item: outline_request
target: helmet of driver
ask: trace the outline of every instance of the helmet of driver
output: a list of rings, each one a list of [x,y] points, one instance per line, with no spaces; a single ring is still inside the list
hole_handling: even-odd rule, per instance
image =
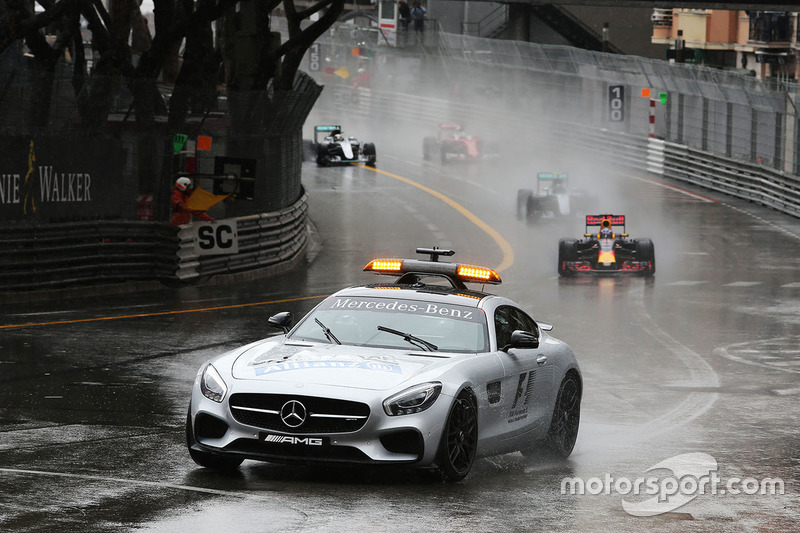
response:
[[[610,238],[612,234],[611,229],[607,227],[603,228],[602,228],[600,233],[602,238]]]
[[[186,177],[179,177],[175,183],[175,187],[181,191],[189,191],[192,187],[192,182],[190,178]]]

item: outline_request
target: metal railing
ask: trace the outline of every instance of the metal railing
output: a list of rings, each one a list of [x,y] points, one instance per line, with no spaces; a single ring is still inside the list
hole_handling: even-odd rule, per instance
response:
[[[152,281],[175,285],[201,280],[217,274],[226,274],[270,268],[270,273],[282,271],[292,266],[303,257],[308,243],[307,195],[303,193],[302,197],[290,207],[276,212],[235,218],[240,252],[232,255],[202,256],[194,252],[193,225],[175,226],[167,223],[127,221],[101,221],[22,226],[5,225],[0,233],[0,293],[49,290],[137,281]]]
[[[169,224],[131,221],[98,221],[51,224],[27,227],[5,227],[0,234],[0,291],[10,291],[51,289],[79,285],[140,280],[167,280],[173,277],[177,264],[178,241],[175,228]]]
[[[289,208],[276,212],[243,217],[236,219],[238,242],[238,253],[230,255],[200,255],[195,251],[194,230],[191,225],[181,226],[178,232],[179,248],[177,252],[178,264],[174,277],[182,282],[191,281],[218,274],[227,274],[292,264],[306,248],[308,239],[308,197],[305,192],[300,200]]]
[[[477,21],[466,21],[462,22],[462,34],[480,37],[488,37],[493,32],[499,29],[508,22],[508,4],[501,4]]]
[[[648,170],[654,173],[712,190],[759,204],[796,217],[800,218],[800,177],[778,172],[762,165],[747,163],[657,139],[651,139],[648,148]]]

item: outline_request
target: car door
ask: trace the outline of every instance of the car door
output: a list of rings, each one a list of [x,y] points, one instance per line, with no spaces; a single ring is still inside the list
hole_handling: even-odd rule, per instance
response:
[[[523,433],[549,422],[552,411],[550,399],[554,372],[554,362],[551,354],[547,354],[547,347],[540,344],[536,349],[513,348],[498,352],[504,367],[504,375],[500,388],[500,402],[502,406],[499,416],[504,427],[503,433],[509,436]],[[495,312],[495,328],[499,350],[509,344],[511,333],[516,330],[522,330],[540,337],[541,333],[534,320],[518,308],[506,305],[498,307]]]

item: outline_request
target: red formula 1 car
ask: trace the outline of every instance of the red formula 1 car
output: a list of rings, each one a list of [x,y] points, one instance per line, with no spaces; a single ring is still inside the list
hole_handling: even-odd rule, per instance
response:
[[[563,238],[559,240],[558,272],[562,277],[581,273],[598,274],[631,273],[647,276],[654,276],[656,268],[654,246],[650,238],[631,239],[625,231],[625,215],[600,214],[602,215],[586,215],[586,229],[583,239],[571,239]],[[590,232],[590,228],[598,227],[598,232]],[[621,233],[616,231],[621,228]]]
[[[423,139],[423,159],[428,160],[434,159],[438,155],[443,163],[454,161],[477,161],[500,156],[496,145],[478,137],[466,133],[460,124],[454,123],[441,123],[436,136],[428,136]]]

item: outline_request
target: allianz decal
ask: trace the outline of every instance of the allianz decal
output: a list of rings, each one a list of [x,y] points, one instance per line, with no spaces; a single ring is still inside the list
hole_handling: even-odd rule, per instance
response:
[[[325,360],[321,361],[290,361],[279,363],[271,364],[255,369],[255,375],[260,376],[279,372],[283,372],[296,370],[319,369],[355,369],[402,374],[402,371],[399,365],[376,361],[352,361],[330,360]]]

